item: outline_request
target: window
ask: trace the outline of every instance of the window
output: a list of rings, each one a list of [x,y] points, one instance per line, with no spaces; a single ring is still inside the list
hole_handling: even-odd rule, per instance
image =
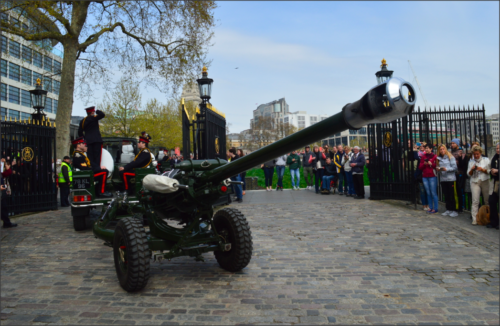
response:
[[[0,100],[5,101],[7,101],[7,85],[2,83],[1,86],[1,93]]]
[[[9,54],[14,57],[16,58],[20,58],[20,43],[10,40],[9,41]]]
[[[44,56],[44,70],[51,72],[52,72],[52,58],[48,57],[49,56]]]
[[[342,138],[342,144],[346,145],[347,143],[348,145],[347,136],[343,137]]]
[[[58,102],[59,101],[54,99],[53,102],[53,113],[56,114],[57,112]]]
[[[33,77],[32,82],[33,80],[32,85],[35,86],[36,86],[37,82],[37,78],[38,79],[42,80],[42,75],[34,71],[32,73]]]
[[[342,133],[339,133],[335,134],[335,136],[340,136],[341,134]]]
[[[14,110],[9,109],[8,111],[9,119],[10,117],[13,121],[14,119],[19,120],[20,118],[20,111]]]
[[[28,47],[24,45],[22,47],[22,58],[25,62],[30,63],[32,62],[32,50]]]
[[[7,37],[3,36],[1,36],[2,42],[1,40],[2,53],[7,53],[8,48],[7,47]]]
[[[305,121],[305,117],[303,116],[298,116],[298,121]]]
[[[349,129],[349,134],[357,134],[358,132],[358,130],[353,130]]]
[[[2,14],[1,12],[0,19],[1,21],[7,23],[8,25],[8,19],[9,21],[8,17],[9,18],[7,13],[3,12]]]
[[[20,89],[16,87],[9,85],[9,100],[7,100],[11,103],[19,104],[20,102],[20,97],[19,93]]]
[[[7,108],[1,108],[1,120],[5,120],[5,119],[7,116]]]
[[[3,77],[7,77],[7,61],[2,59],[1,62],[1,76]]]
[[[43,89],[49,92],[52,92],[52,79],[48,77],[44,77],[43,80]]]
[[[358,134],[366,134],[367,132],[367,131],[366,127],[363,127],[358,130]]]
[[[53,71],[54,73],[59,74],[61,73],[61,63],[58,61],[54,60],[53,63],[53,69],[54,67]]]
[[[27,85],[32,85],[32,79],[31,70],[27,69],[23,67],[22,69],[21,82]]]
[[[20,81],[20,66],[15,64],[11,62],[9,62],[9,78],[16,81]]]
[[[298,121],[298,127],[301,128],[305,128],[305,121]]]
[[[43,55],[36,51],[33,51],[33,64],[37,67],[42,68],[43,64],[42,61]]]
[[[60,82],[56,80],[53,80],[53,93],[54,93],[58,95],[59,95],[60,86]]]
[[[17,28],[20,28],[20,25],[19,20],[11,16],[11,25]]]
[[[31,114],[23,112],[21,112],[21,119],[24,120],[30,120],[31,118]]]
[[[317,117],[315,116],[310,116],[310,123],[312,124],[316,122],[317,122]]]
[[[52,113],[52,99],[47,97],[46,100],[45,108],[45,112]]]
[[[328,118],[325,117],[322,117],[321,120],[322,121]],[[333,146],[333,145],[332,144],[332,146]]]
[[[285,117],[284,120],[285,123],[288,123],[289,121],[289,117]]]
[[[31,99],[29,91],[23,90],[21,90],[21,105],[27,107],[31,107]]]

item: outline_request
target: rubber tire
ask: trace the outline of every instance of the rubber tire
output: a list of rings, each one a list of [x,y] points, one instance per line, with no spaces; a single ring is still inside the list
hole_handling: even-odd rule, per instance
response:
[[[82,231],[86,229],[86,220],[87,216],[73,216],[73,222],[74,230],[77,231]]]
[[[238,210],[233,208],[225,208],[216,212],[213,219],[214,226],[218,234],[228,237],[225,240],[231,244],[231,250],[226,252],[220,251],[215,251],[214,253],[215,257],[221,268],[231,272],[236,272],[241,270],[247,266],[251,259],[253,248],[252,238],[250,228],[246,219],[242,213]]]
[[[147,241],[147,237],[144,229],[142,225],[142,221],[133,217],[128,217],[122,219],[118,222],[114,232],[113,251],[116,272],[121,287],[128,292],[132,292],[142,290],[147,284],[150,274],[150,259],[151,255]],[[123,244],[126,248],[125,255],[126,265],[125,270],[123,270],[120,257],[120,248]]]

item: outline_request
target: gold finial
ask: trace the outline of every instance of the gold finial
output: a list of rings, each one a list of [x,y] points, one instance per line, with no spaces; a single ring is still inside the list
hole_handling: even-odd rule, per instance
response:
[[[184,105],[185,103],[185,102],[184,98],[181,98],[181,105]]]
[[[56,128],[56,122],[54,122],[54,128]]]
[[[17,122],[17,120],[15,116],[14,122]]]
[[[202,71],[203,73],[207,73],[207,68],[208,67],[204,66]]]
[[[45,121],[45,116],[42,116],[42,121]]]
[[[37,125],[39,125],[39,120],[37,120]]]
[[[386,66],[387,66],[387,63],[384,57],[381,62],[382,63],[381,67]]]
[[[38,87],[39,86],[41,85],[41,79],[39,78],[37,78],[36,82]]]
[[[12,119],[10,115],[9,117],[9,121],[12,122]]]

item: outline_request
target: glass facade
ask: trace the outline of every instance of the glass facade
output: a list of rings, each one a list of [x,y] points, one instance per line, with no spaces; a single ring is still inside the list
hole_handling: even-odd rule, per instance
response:
[[[51,72],[52,72],[52,58],[47,56],[44,56],[44,70]]]
[[[20,58],[20,43],[10,40],[9,41],[9,54],[14,57],[16,58]]]
[[[43,63],[42,61],[43,59],[43,55],[36,51],[33,51],[33,64],[37,67],[41,68],[43,67]]]
[[[61,72],[61,62],[60,62],[56,60],[54,60],[53,63],[53,72],[57,74],[60,74]]]
[[[28,63],[32,63],[32,50],[28,47],[24,45],[22,47],[22,57],[24,61]]]
[[[58,102],[59,101],[54,99],[53,102],[53,113],[56,114],[57,112]]]
[[[9,70],[8,75],[9,73],[9,78],[16,81],[20,81],[20,66],[15,64],[11,62],[9,62]]]
[[[16,87],[9,85],[8,100],[10,103],[19,104],[20,104],[20,89]]]
[[[1,120],[5,120],[5,119],[7,116],[7,108],[3,108],[2,106],[1,111]]]
[[[27,107],[31,107],[31,99],[29,91],[25,90],[21,90],[21,105]]]
[[[1,41],[2,53],[7,53],[8,49],[7,43],[8,45],[7,37],[3,36],[1,36]]]
[[[60,86],[60,82],[56,80],[53,80],[53,93],[59,95]]]
[[[43,89],[49,92],[52,92],[52,79],[48,77],[44,77],[43,80]]]
[[[5,101],[7,101],[7,85],[2,83],[1,86],[1,93],[0,100]]]
[[[21,120],[31,120],[31,114],[23,112],[21,112]]]
[[[32,85],[32,71],[23,67],[22,70],[21,82],[27,85]]]
[[[1,62],[1,76],[3,77],[7,77],[7,61],[2,59]]]
[[[44,110],[45,112],[52,113],[52,106],[53,102],[52,102],[53,100],[52,99],[47,97],[46,100],[46,104]]]
[[[15,120],[13,119],[19,120],[20,118],[20,111],[14,110],[9,109],[8,111],[9,119]]]
[[[36,86],[37,79],[43,80],[42,79],[42,75],[34,71],[32,73],[33,78],[32,81],[33,81],[32,84],[34,86]]]

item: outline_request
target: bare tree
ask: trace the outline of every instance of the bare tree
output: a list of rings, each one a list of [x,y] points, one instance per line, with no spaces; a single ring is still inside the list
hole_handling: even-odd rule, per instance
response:
[[[77,79],[81,97],[93,86],[100,84],[107,87],[117,70],[124,71],[131,76],[139,78],[162,91],[174,91],[185,82],[193,80],[195,75],[206,62],[205,57],[211,39],[214,22],[213,11],[216,7],[215,1],[150,1],[2,1],[1,11],[11,11],[11,15],[19,15],[19,19],[30,20],[36,28],[26,29],[10,20],[0,22],[1,30],[29,41],[53,40],[62,44],[64,51],[60,90],[56,121],[57,125],[57,157],[63,157],[69,150],[69,128],[74,96]]]

